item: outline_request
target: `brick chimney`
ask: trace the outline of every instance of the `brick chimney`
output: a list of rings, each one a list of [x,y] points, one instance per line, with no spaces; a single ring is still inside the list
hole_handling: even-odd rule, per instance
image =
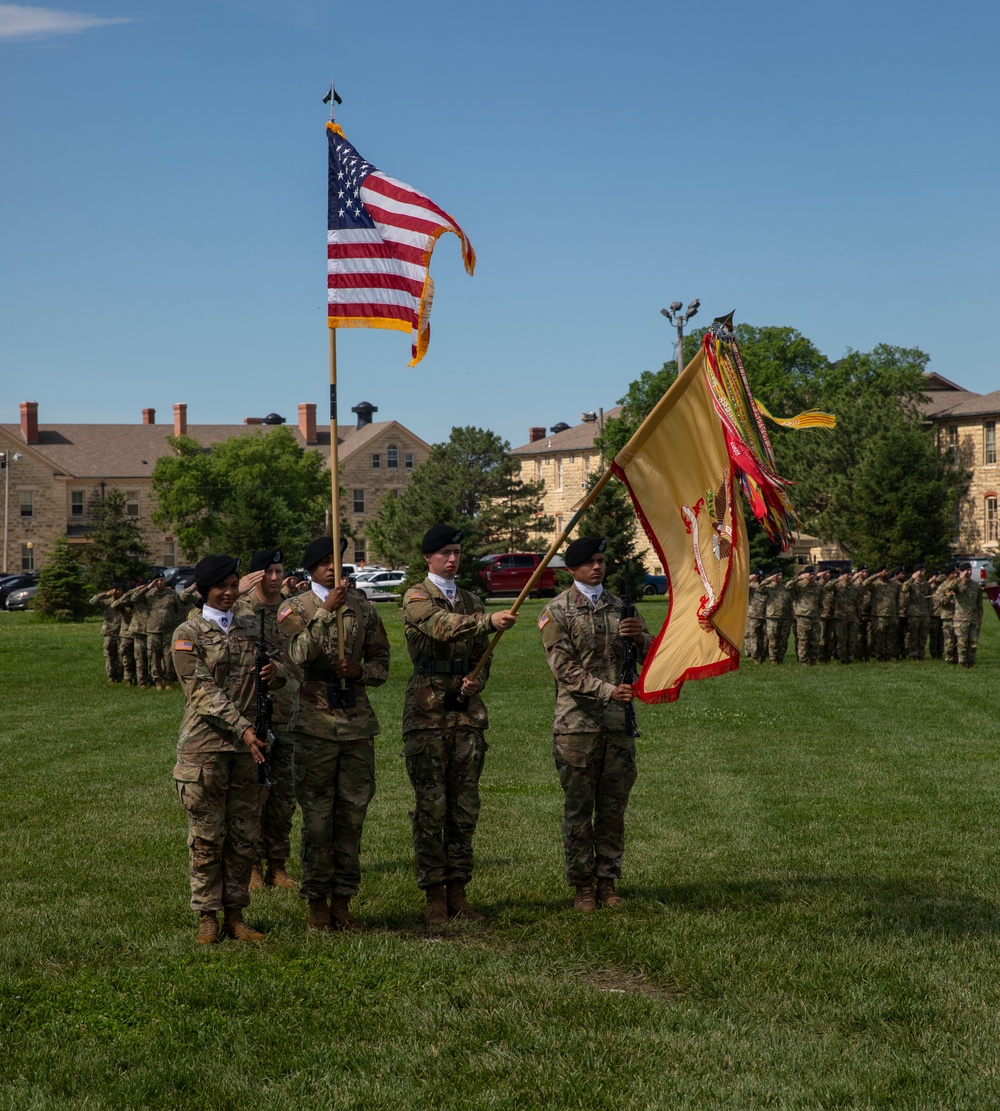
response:
[[[315,403],[300,403],[298,407],[298,422],[300,432],[307,445],[317,444],[317,432],[316,411],[317,407]]]
[[[529,442],[533,443],[545,438],[546,434],[546,427],[531,427],[529,430]]]
[[[261,426],[263,423],[263,418],[257,417],[245,417],[244,420],[244,424],[250,426]]]
[[[174,417],[174,436],[181,436],[187,434],[187,403],[177,403],[173,405]]]
[[[35,444],[39,443],[38,422],[38,402],[20,402],[20,420],[22,434],[26,444]]]
[[[142,421],[143,425],[155,425],[155,408],[143,408],[142,413]]]

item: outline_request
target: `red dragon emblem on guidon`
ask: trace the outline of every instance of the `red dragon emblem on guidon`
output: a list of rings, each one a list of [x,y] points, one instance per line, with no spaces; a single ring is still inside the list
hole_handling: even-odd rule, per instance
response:
[[[704,508],[708,510],[708,527],[712,533],[712,549],[714,557],[720,563],[728,559],[732,552],[732,525],[726,522],[729,494],[727,487],[727,478],[724,474],[717,491],[711,489],[691,507],[682,504],[681,511],[686,531],[692,538],[694,566],[707,592],[700,597],[698,612],[699,625],[707,632],[715,632],[710,619],[717,606],[717,598],[714,587],[708,576],[701,552],[699,532],[699,519]]]

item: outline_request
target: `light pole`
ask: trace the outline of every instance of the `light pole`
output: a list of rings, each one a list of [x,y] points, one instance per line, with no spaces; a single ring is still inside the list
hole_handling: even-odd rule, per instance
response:
[[[9,516],[10,472],[10,463],[19,461],[22,457],[22,453],[16,452],[11,456],[7,451],[0,453],[0,457],[5,475],[4,490],[4,530],[3,571],[5,575],[9,573],[8,556]]]
[[[665,308],[661,309],[661,313],[677,328],[677,371],[678,375],[684,370],[683,342],[683,332],[685,323],[695,316],[700,306],[700,299],[696,298],[689,303],[686,311],[681,313],[682,303],[678,301],[671,304],[669,309]]]

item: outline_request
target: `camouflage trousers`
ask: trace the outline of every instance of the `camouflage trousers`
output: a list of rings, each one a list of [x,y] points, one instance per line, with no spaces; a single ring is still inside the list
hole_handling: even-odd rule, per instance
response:
[[[481,730],[459,727],[451,729],[409,731],[404,734],[403,754],[415,796],[415,807],[411,814],[417,887],[424,888],[453,881],[471,880],[474,865],[472,842],[480,811],[479,782],[488,746]]]
[[[146,649],[148,669],[150,676],[154,682],[170,682],[174,677],[171,652],[171,636],[165,632],[148,632],[146,638]]]
[[[743,654],[747,659],[763,660],[765,653],[764,619],[748,617],[745,633],[743,649]]]
[[[134,683],[136,679],[135,661],[133,651],[133,638],[130,636],[119,638],[119,657],[122,668],[125,681]]]
[[[975,666],[980,627],[977,623],[956,622],[954,624],[954,635],[956,643],[957,663],[969,667]]]
[[[255,848],[255,855],[258,859],[265,858],[278,861],[287,861],[291,853],[290,836],[296,802],[294,771],[294,739],[282,726],[274,726],[275,739],[269,752],[269,772],[272,785],[265,790],[262,806],[260,835]]]
[[[796,652],[799,663],[815,664],[819,658],[820,638],[821,627],[819,618],[814,616],[795,616],[795,627]]]
[[[929,619],[929,654],[931,659],[938,660],[942,659],[944,654],[944,638],[942,620],[940,616],[931,616]]]
[[[896,658],[898,654],[897,645],[898,622],[897,618],[874,616],[871,625],[871,644],[870,649],[871,657],[882,662]]]
[[[821,626],[820,643],[820,659],[825,663],[837,657],[837,618],[824,617],[820,619]]]
[[[562,828],[566,880],[573,887],[593,882],[595,877],[619,878],[624,848],[624,818],[631,789],[637,777],[634,739],[625,737],[624,733],[584,733],[580,734],[557,734],[554,738],[554,758],[564,795],[564,810]]]
[[[289,732],[284,736],[294,744],[294,771],[295,793],[302,811],[301,850],[302,877],[299,895],[306,900],[355,895],[360,887],[360,849],[363,825],[368,806],[375,793],[375,770],[374,739],[370,737],[341,740],[324,739],[297,732]]]
[[[149,684],[147,639],[145,634],[133,634],[133,652],[135,667],[135,676],[139,685],[145,686]]]
[[[786,654],[789,640],[791,627],[790,618],[767,618],[766,624],[767,628],[767,643],[769,659],[773,663],[782,663]]]
[[[909,616],[906,621],[905,640],[906,655],[911,658],[918,659],[923,659],[929,630],[929,617]]]
[[[836,658],[842,663],[850,663],[859,658],[860,639],[858,623],[848,618],[841,618],[836,621],[835,641],[836,645]]]
[[[249,902],[248,884],[254,859],[254,845],[259,835],[260,798],[262,789],[257,782],[257,765],[248,752],[220,752],[181,756],[172,772],[178,794],[188,813],[189,827],[189,868],[192,909],[199,912],[247,906]]]
[[[106,676],[109,681],[120,682],[123,676],[123,670],[119,650],[119,638],[115,635],[104,637],[103,649],[105,662]]]

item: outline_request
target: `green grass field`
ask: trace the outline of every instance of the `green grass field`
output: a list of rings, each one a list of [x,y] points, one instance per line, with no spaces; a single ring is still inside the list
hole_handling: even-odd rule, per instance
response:
[[[629,810],[622,911],[575,915],[563,880],[559,831],[561,799],[551,757],[552,684],[538,642],[534,602],[500,645],[487,695],[492,721],[472,896],[491,921],[427,933],[413,877],[408,818],[412,795],[398,750],[404,667],[399,614],[382,607],[395,652],[392,680],[374,696],[381,719],[377,792],[366,827],[359,915],[369,928],[363,935],[306,936],[304,903],[282,890],[257,895],[246,918],[269,932],[260,946],[196,946],[186,876],[186,817],[170,786],[182,694],[107,687],[97,622],[62,628],[15,614],[0,616],[0,762],[4,831],[0,879],[0,1108],[305,1108],[978,1108],[1000,1106],[1000,836],[994,693],[1000,664],[1000,624],[987,613],[979,664],[972,672],[938,663],[744,669],[735,675],[688,685],[674,706],[640,707],[639,777]],[[642,608],[651,626],[663,620],[663,603]]]

